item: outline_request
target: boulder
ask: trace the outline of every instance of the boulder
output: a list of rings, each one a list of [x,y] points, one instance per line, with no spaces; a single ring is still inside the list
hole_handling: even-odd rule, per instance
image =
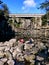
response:
[[[7,61],[8,65],[14,65],[15,62],[13,62],[15,61],[11,59]]]
[[[9,45],[8,47],[6,46],[4,51],[6,51],[10,50],[10,49]]]
[[[21,48],[17,47],[16,51],[17,49],[17,52],[21,52]]]
[[[27,44],[31,41],[25,41],[25,44]]]
[[[24,57],[26,60],[31,62],[31,61],[35,59],[35,55],[24,55]]]
[[[0,47],[0,51],[3,51],[5,49],[4,45]]]
[[[45,65],[49,65],[49,63],[47,64]]]
[[[9,42],[12,43],[16,43],[16,39],[10,39]]]
[[[43,61],[45,59],[42,57],[38,56],[35,58],[39,61]]]
[[[17,50],[14,50],[12,54],[13,54],[13,58],[15,58],[17,54]]]
[[[12,46],[10,49],[11,54],[12,52],[13,54],[14,49]]]
[[[0,65],[3,65],[4,63],[4,62],[0,60]]]
[[[35,60],[30,60],[31,64],[29,65],[35,65]]]
[[[0,57],[1,59],[4,55],[3,51],[0,51]]]
[[[12,53],[10,51],[6,51],[5,53],[4,51],[4,55],[5,55],[7,59],[12,59]]]
[[[4,45],[9,46],[10,46],[9,41],[5,41],[4,44]]]
[[[49,54],[49,50],[48,48],[48,52]]]
[[[35,47],[33,47],[31,52],[32,54],[36,54],[38,51],[39,50]]]
[[[17,60],[20,61],[24,61],[24,57],[20,55],[21,56],[17,56]]]
[[[5,63],[7,60],[7,58],[4,58],[0,59],[2,61]]]
[[[42,48],[44,48],[44,43],[40,42],[37,43],[39,44],[37,44],[39,49]]]
[[[15,45],[13,44],[16,44],[16,39],[11,39],[10,38],[9,43],[11,47]]]

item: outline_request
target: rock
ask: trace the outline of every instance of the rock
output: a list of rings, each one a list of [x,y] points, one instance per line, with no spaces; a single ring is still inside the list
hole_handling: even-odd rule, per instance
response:
[[[29,50],[33,48],[34,44],[24,44],[24,48],[25,50],[28,49]]]
[[[31,46],[29,44],[25,44],[24,49],[27,50],[25,49],[30,49]]]
[[[34,47],[34,49],[33,47],[31,53],[36,54],[38,51],[38,49]]]
[[[39,61],[38,65],[41,65]]]
[[[25,41],[25,44],[28,44],[29,42],[30,41]]]
[[[31,60],[30,62],[32,63],[29,65],[35,65],[35,60]]]
[[[40,42],[39,41],[37,45],[39,49],[42,48],[44,48],[44,43]]]
[[[4,51],[6,51],[10,50],[10,49],[9,45],[7,48],[7,45]]]
[[[14,65],[14,60],[13,59],[16,59],[16,62],[18,60],[19,62],[24,62],[26,58],[26,61],[29,61],[31,63],[31,65],[34,65],[35,62],[35,54],[37,54],[39,50],[40,51],[40,49],[43,49],[43,48],[46,49],[46,46],[41,42],[40,41],[37,41],[37,43],[35,45],[34,40],[32,38],[31,41],[32,41],[32,43],[30,43],[30,40],[25,42],[23,45],[22,42],[19,41],[18,42],[16,42],[16,39],[11,39],[12,40],[6,41],[6,42],[0,44],[0,63],[2,63],[2,64],[0,64],[0,65],[2,65],[7,62],[9,65]],[[44,57],[36,56],[36,60],[38,60],[38,61],[43,61],[44,60]],[[49,49],[48,49],[48,53],[49,53]],[[23,40],[20,40],[23,41]],[[16,43],[17,43],[17,44]]]
[[[21,48],[17,47],[17,52],[21,52]]]
[[[0,47],[0,51],[3,51],[5,49],[4,45]]]
[[[0,65],[3,65],[4,63],[4,61],[3,63],[0,59]]]
[[[49,54],[49,50],[48,48],[48,52]]]
[[[16,43],[16,39],[10,39],[9,42],[12,43]]]
[[[3,46],[3,42],[0,42],[0,47]]]
[[[12,52],[13,54],[14,49],[12,46],[10,49],[11,54]]]
[[[15,58],[18,52],[16,51],[18,50],[14,50],[12,54],[13,54],[13,58]]]
[[[24,57],[26,60],[31,62],[34,58],[35,60],[35,55],[24,55]]]
[[[37,56],[36,59],[40,61],[43,61],[45,59],[43,57]]]
[[[9,52],[11,51],[7,51],[3,53],[5,54],[3,55],[5,55],[7,59],[12,59],[12,53]]]
[[[0,53],[0,58],[4,56],[4,54],[1,50]]]
[[[16,60],[20,61],[24,61],[24,57],[22,56],[20,56],[16,58],[18,59]]]
[[[10,65],[14,65],[15,61],[14,63],[14,60],[11,60],[11,59],[6,62]]]
[[[6,42],[5,40],[4,45],[9,46],[10,46],[9,42],[7,40]]]
[[[16,57],[17,60],[20,61],[24,61],[24,57],[22,53],[18,53]]]
[[[45,65],[49,65],[49,63],[47,64]]]
[[[4,58],[0,59],[2,61],[5,63],[7,60],[7,58]]]
[[[21,44],[19,43],[17,48],[17,52],[19,48],[20,51],[19,52],[23,51],[23,47],[24,49],[23,45],[25,44]]]
[[[16,44],[16,39],[11,39],[10,38],[9,43],[11,47],[14,46],[15,42]]]
[[[36,45],[34,44],[29,45],[31,46],[31,49]]]

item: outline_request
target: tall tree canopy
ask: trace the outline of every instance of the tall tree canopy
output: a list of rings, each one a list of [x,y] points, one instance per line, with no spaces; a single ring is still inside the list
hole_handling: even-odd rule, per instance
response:
[[[9,11],[7,5],[5,4],[1,1],[0,2],[0,8],[1,6],[0,11],[0,41],[6,41],[10,39],[14,36],[14,31],[12,31],[12,29],[10,25],[8,24],[9,16]]]
[[[48,21],[49,23],[49,0],[46,0],[46,1],[40,4],[40,8],[43,9],[47,10],[46,11],[46,13],[43,17],[42,15],[42,25],[45,25]]]
[[[44,10],[49,11],[49,1],[47,0],[46,1],[40,4],[40,8],[42,9],[46,9]]]
[[[9,11],[7,5],[0,1],[0,7],[1,5],[0,11],[0,15],[4,16],[7,21],[9,17]],[[3,13],[3,14],[2,15],[2,13]]]

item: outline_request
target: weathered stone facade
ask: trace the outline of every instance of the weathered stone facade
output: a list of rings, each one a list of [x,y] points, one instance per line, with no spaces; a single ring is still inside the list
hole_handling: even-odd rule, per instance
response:
[[[16,20],[18,23],[19,21],[23,23],[20,25],[20,28],[26,28],[29,27],[30,25],[32,25],[32,27],[37,28],[37,27],[41,27],[41,24],[42,24],[42,20],[41,20],[42,15],[44,15],[44,14],[9,14],[10,18],[12,18],[13,21],[14,21],[14,16],[16,18]],[[34,20],[32,18],[34,18]],[[31,22],[33,22],[31,23]],[[32,19],[32,20],[31,19]]]
[[[42,22],[41,17],[45,14],[9,14],[10,19],[12,19],[14,23],[14,17],[16,20],[16,22],[21,22],[22,23],[18,29],[14,27],[13,27],[16,32],[20,32],[26,34],[26,35],[29,34],[27,35],[31,34],[31,36],[36,36],[41,37],[41,34],[43,36],[44,35],[48,37],[49,35],[48,36],[49,30],[49,26],[46,25],[45,28],[43,25],[42,27]],[[24,31],[24,29],[25,29],[25,30]]]

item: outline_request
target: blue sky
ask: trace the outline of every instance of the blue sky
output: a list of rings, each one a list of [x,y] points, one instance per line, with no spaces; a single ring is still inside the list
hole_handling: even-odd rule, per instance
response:
[[[9,9],[10,13],[45,13],[45,11],[40,9],[36,9],[39,7],[40,3],[44,2],[46,0],[1,0],[5,3],[6,3]]]

